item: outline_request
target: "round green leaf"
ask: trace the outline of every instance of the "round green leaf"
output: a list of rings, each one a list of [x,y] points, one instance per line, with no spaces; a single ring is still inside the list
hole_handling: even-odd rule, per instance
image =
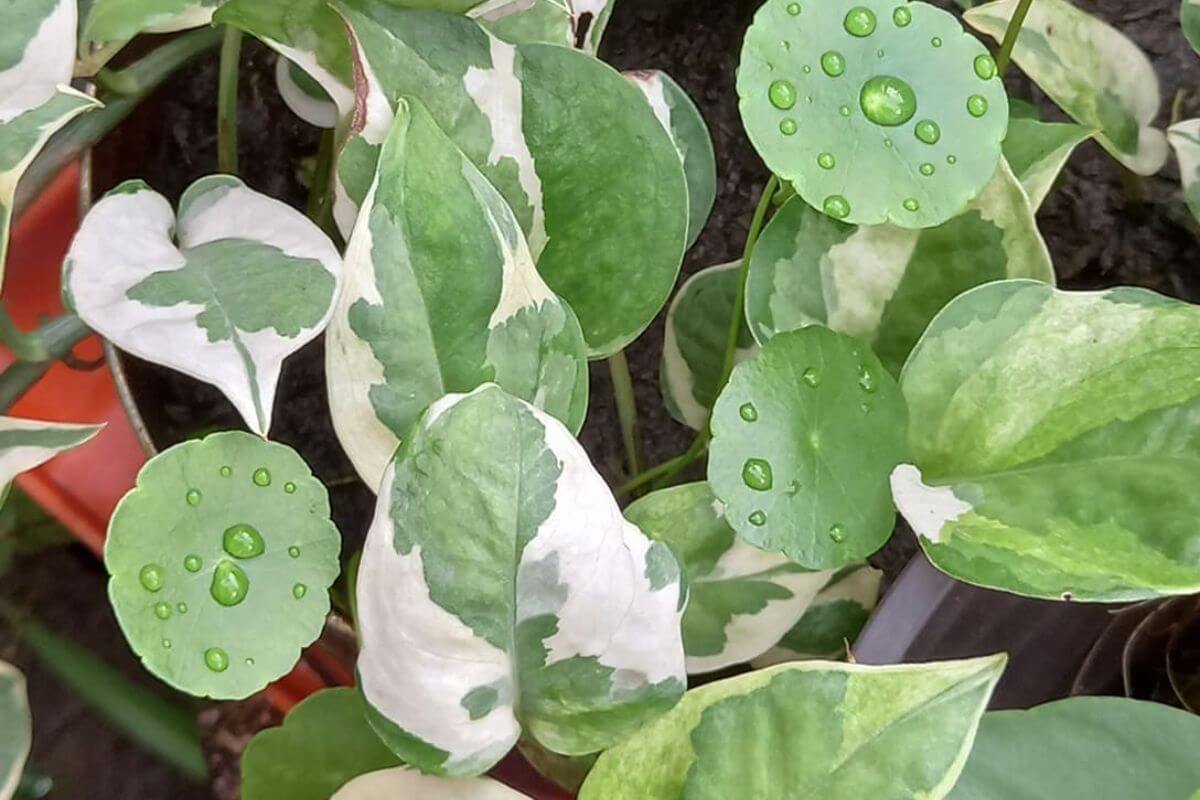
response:
[[[751,140],[771,171],[792,183],[808,203],[843,221],[866,224],[890,221],[907,229],[934,226],[958,214],[995,173],[1008,120],[1007,98],[994,63],[981,42],[963,31],[954,16],[926,3],[879,0],[769,0],[758,13],[745,39],[738,76],[741,115]]]
[[[136,487],[121,500],[110,522],[104,557],[110,575],[109,596],[124,634],[148,670],[168,684],[196,695],[223,699],[246,697],[293,668],[301,649],[319,636],[329,605],[327,590],[338,573],[339,533],[330,521],[327,491],[293,450],[243,432],[224,432],[172,447],[149,461],[139,473]]]
[[[906,409],[897,384],[868,347],[856,339],[817,325],[773,336],[757,357],[737,367],[714,407],[708,478],[715,494],[726,503],[726,519],[745,540],[764,550],[784,552],[791,560],[811,569],[831,569],[868,556],[884,543],[894,527],[894,510],[888,490],[888,475],[905,456]]]
[[[12,797],[18,785],[32,743],[32,729],[24,675],[7,662],[0,661],[0,800],[7,800]]]

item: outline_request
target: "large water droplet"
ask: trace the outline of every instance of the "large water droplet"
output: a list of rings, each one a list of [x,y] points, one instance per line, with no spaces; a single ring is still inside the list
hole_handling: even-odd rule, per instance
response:
[[[269,470],[265,467],[257,468],[252,475],[252,480],[255,485],[262,487],[270,486],[271,480],[271,475]]]
[[[801,7],[799,3],[793,2],[787,6],[787,10],[788,14],[794,16],[798,16],[801,12]]]
[[[856,6],[847,13],[844,19],[844,27],[847,32],[856,37],[862,38],[870,36],[876,29],[877,22],[875,14],[869,8],[862,6]]]
[[[283,486],[285,493],[292,494],[296,491],[296,484],[292,482],[286,482]]]
[[[185,496],[185,500],[188,505],[194,507],[199,505],[202,499],[202,494],[199,490],[192,488],[194,489],[189,489]]]
[[[224,550],[230,555],[236,558],[243,559],[255,558],[265,551],[265,543],[262,536],[255,527],[245,523],[238,523],[226,529],[223,534],[222,541]]]
[[[249,578],[237,564],[227,560],[221,560],[214,571],[210,590],[210,594],[216,602],[223,606],[229,607],[236,606],[244,600],[249,590]]]
[[[997,75],[997,66],[993,58],[987,54],[981,54],[974,59],[974,69],[976,74],[980,79],[989,80]]]
[[[300,548],[297,546],[292,546],[288,548],[288,553],[291,558],[297,558],[300,556],[301,552]]]
[[[922,175],[928,177],[934,175],[936,171],[935,166],[931,163],[924,163],[920,165],[919,170]]]
[[[941,134],[940,127],[936,122],[927,119],[919,121],[913,130],[917,139],[926,144],[932,145],[937,143],[940,139]]]
[[[840,195],[831,195],[824,200],[823,209],[826,214],[836,219],[844,219],[850,214],[850,205],[846,198]]]
[[[791,82],[784,80],[776,80],[769,85],[768,92],[768,97],[773,106],[781,110],[787,110],[792,108],[795,104],[797,95],[795,87]]]
[[[860,387],[867,393],[874,393],[877,388],[877,378],[868,367],[864,365],[859,367],[858,376],[858,382]],[[917,209],[908,209],[912,211]]]
[[[211,670],[215,672],[224,672],[228,667],[228,655],[223,649],[216,647],[210,647],[204,653],[204,661],[206,666]]]
[[[199,571],[203,564],[202,559],[196,555],[192,554],[185,557],[184,562],[184,566],[187,571],[194,573]]]
[[[771,466],[767,461],[757,458],[750,458],[744,464],[742,471],[742,479],[748,487],[756,491],[769,491],[773,485],[773,478]]]
[[[902,204],[905,210],[912,212],[918,211],[920,207],[919,201],[915,198],[905,198]]]
[[[758,413],[756,407],[751,403],[745,403],[739,407],[739,414],[742,419],[747,422],[755,422],[758,418]]]
[[[912,20],[911,10],[904,6],[898,6],[893,12],[892,18],[895,25],[902,28],[908,26]]]
[[[798,131],[798,126],[795,120],[790,118],[785,118],[780,123],[779,128],[781,133],[786,136],[794,135]]]
[[[974,117],[982,117],[987,113],[989,105],[987,99],[981,95],[976,94],[969,97],[967,103],[968,112]]]
[[[842,75],[845,70],[845,59],[843,55],[836,51],[828,51],[821,56],[820,63],[823,71],[830,77],[837,77]]]
[[[836,165],[836,158],[830,153],[822,153],[817,157],[818,165],[823,169],[828,170],[833,169]]]
[[[748,520],[751,524],[760,527],[766,523],[766,514],[760,510],[756,510],[749,515]]]
[[[834,524],[829,530],[829,538],[835,543],[843,543],[846,537],[845,531],[842,525],[838,524]]]
[[[917,109],[917,97],[911,86],[901,79],[891,76],[876,76],[865,82],[860,92],[860,104],[866,117],[876,124],[891,127],[901,125],[913,117]]]
[[[157,592],[162,589],[164,582],[164,572],[162,567],[156,564],[151,563],[142,567],[139,573],[139,581],[144,588],[151,592]]]
[[[307,588],[305,584],[301,583],[297,583],[293,587],[292,592],[294,599],[302,599],[307,593]]]
[[[154,607],[154,612],[156,617],[161,620],[165,620],[169,618],[171,614],[171,608],[169,604],[165,602],[159,602]]]
[[[809,386],[815,388],[820,384],[820,375],[818,370],[814,367],[810,366],[805,369],[802,374],[802,380]]]

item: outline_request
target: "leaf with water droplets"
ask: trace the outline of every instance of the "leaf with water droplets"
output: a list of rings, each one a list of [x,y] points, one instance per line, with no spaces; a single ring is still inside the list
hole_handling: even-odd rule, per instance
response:
[[[21,778],[23,768],[32,744],[32,726],[24,676],[17,668],[0,659],[0,739],[0,797],[4,800],[13,797]]]
[[[329,605],[327,589],[337,575],[340,538],[330,519],[327,492],[294,450],[242,432],[226,432],[186,442],[161,452],[141,469],[136,486],[120,502],[110,523],[104,558],[110,576],[109,595],[123,632],[147,669],[168,684],[196,695],[224,699],[245,697],[291,670],[301,650],[320,634]],[[292,589],[298,582],[313,589],[297,596]],[[263,473],[276,478],[263,483]],[[283,479],[295,490],[286,492]]]
[[[1007,98],[991,57],[977,39],[965,32],[953,16],[927,3],[890,0],[828,0],[824,2],[768,0],[757,14],[743,45],[737,84],[742,118],[752,142],[771,170],[791,182],[807,203],[836,219],[859,224],[891,223],[909,229],[933,227],[957,215],[994,175],[1007,124]],[[942,165],[934,171],[922,170],[924,164]]]

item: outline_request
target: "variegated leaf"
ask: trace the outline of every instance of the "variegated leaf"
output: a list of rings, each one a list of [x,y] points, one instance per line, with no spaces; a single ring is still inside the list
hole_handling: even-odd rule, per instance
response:
[[[724,518],[724,506],[704,482],[663,489],[641,498],[626,509],[625,516],[652,539],[668,543],[681,560],[689,592],[689,602],[683,618],[683,634],[688,673],[705,673],[758,657],[776,642],[802,617],[822,586],[829,581],[832,571],[810,571],[795,564],[781,554],[764,552],[740,540]]]
[[[636,338],[663,306],[677,278],[687,231],[687,187],[677,150],[640,92],[598,59],[568,48],[537,43],[514,46],[496,38],[465,17],[396,8],[379,0],[338,0],[337,5],[354,34],[359,98],[351,137],[339,159],[335,214],[343,231],[348,230],[367,189],[398,98],[409,95],[422,100],[438,124],[505,197],[524,230],[541,276],[577,313],[592,357],[609,356]],[[588,102],[564,102],[564,98],[585,98]]]
[[[1070,156],[1079,144],[1095,135],[1096,131],[1081,125],[1043,122],[1035,119],[1014,117],[1010,119],[1008,134],[1003,144],[1004,157],[1029,197],[1033,210],[1037,211],[1054,184]]]
[[[746,291],[746,312],[751,332],[761,344],[779,332],[818,323],[867,341],[891,373],[898,374],[909,352],[933,316],[958,293],[988,281],[1021,276],[1051,283],[1055,282],[1049,253],[1039,232],[1028,197],[1003,161],[998,173],[963,214],[935,228],[917,231],[891,226],[849,226],[810,209],[799,198],[788,201],[768,224],[753,253]]]
[[[1037,0],[1030,8],[1012,54],[1013,61],[1070,116],[1088,129],[1098,129],[1097,141],[1127,168],[1141,175],[1155,174],[1164,165],[1169,151],[1163,131],[1151,126],[1161,104],[1158,78],[1147,56],[1126,35],[1066,0]],[[968,10],[963,17],[969,25],[1001,42],[1020,0],[995,0]]]
[[[442,132],[418,100],[400,100],[396,120],[381,154],[378,171],[350,240],[346,256],[346,285],[329,330],[325,358],[332,416],[340,441],[367,484],[376,487],[399,441],[429,404],[446,393],[468,391],[491,381],[562,420],[576,433],[583,424],[588,396],[587,358],[582,333],[572,310],[549,289],[538,274],[520,228],[503,198]]]
[[[470,778],[449,778],[426,775],[406,767],[396,767],[364,774],[350,781],[333,795],[331,800],[519,800],[528,796],[511,789],[499,782],[488,777]]]
[[[479,774],[491,767],[524,735],[555,752],[572,756],[598,751],[670,708],[682,694],[686,673],[679,625],[685,599],[678,563],[665,543],[653,543],[625,519],[580,445],[558,421],[491,384],[468,395],[450,395],[434,403],[400,447],[381,484],[375,518],[368,535],[358,579],[358,621],[363,645],[357,669],[371,722],[388,745],[408,763],[427,772],[457,776]]]
[[[229,398],[252,430],[265,435],[270,426],[274,395],[283,359],[319,334],[331,316],[341,276],[341,260],[331,241],[308,218],[280,202],[252,190],[232,176],[215,175],[200,179],[182,195],[177,217],[167,200],[138,180],[121,184],[93,207],[81,225],[64,263],[64,289],[80,318],[124,350],[215,385]]]
[[[8,662],[0,661],[0,800],[11,800],[16,792],[32,742],[32,728],[24,675]]]
[[[1180,122],[1168,129],[1168,138],[1178,159],[1184,199],[1194,217],[1200,221],[1200,119],[1193,119]]]
[[[35,468],[63,452],[84,444],[99,432],[103,426],[51,422],[0,416],[0,499],[4,496],[13,480],[19,474]]]
[[[80,25],[77,74],[90,76],[94,74],[133,37],[141,33],[168,33],[208,25],[220,0],[91,0]]]
[[[570,46],[592,54],[597,51],[612,10],[613,0],[486,0],[470,10],[468,14],[494,35],[513,44],[537,42]]]
[[[336,127],[340,118],[339,110],[326,91],[311,77],[298,66],[283,55],[279,55],[276,62],[275,77],[280,96],[296,116],[315,127],[328,128]]]

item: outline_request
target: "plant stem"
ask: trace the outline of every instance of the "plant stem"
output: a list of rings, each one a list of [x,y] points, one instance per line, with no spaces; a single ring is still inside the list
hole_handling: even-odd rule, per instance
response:
[[[4,307],[0,305],[0,341],[11,350],[19,360],[28,361],[46,361],[49,355],[44,342],[38,332],[24,332],[13,321]]]
[[[628,474],[632,479],[641,472],[641,464],[638,431],[638,415],[632,379],[623,349],[607,359],[609,368],[626,457]]]
[[[330,196],[330,188],[336,163],[334,156],[335,146],[335,133],[333,129],[328,129],[322,134],[306,206],[306,214],[329,235],[333,232]]]
[[[100,69],[92,79],[99,88],[106,92],[118,95],[135,95],[141,90],[136,78],[124,70],[118,71],[106,67]]]
[[[218,171],[227,174],[236,175],[238,170],[237,117],[238,107],[238,82],[243,31],[232,26],[226,26],[221,48],[218,84],[217,149]]]
[[[0,374],[0,411],[6,411],[47,372],[54,362],[68,354],[75,345],[92,332],[80,318],[71,313],[42,324],[35,334],[27,334],[37,337],[45,351],[45,358],[38,360],[23,360],[13,363]]]
[[[995,60],[999,76],[1003,77],[1011,60],[1011,55],[1033,0],[1019,0],[1018,5],[1011,18],[999,51]]]

